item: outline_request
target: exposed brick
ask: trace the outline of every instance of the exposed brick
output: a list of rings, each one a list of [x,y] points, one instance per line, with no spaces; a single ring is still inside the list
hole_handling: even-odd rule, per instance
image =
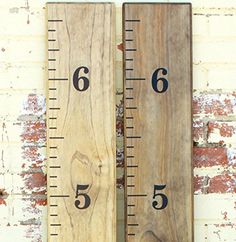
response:
[[[208,127],[208,132],[211,133],[219,133],[220,136],[225,137],[231,137],[233,136],[235,132],[235,128],[236,126],[235,122],[209,122]]]
[[[218,115],[224,115],[222,116],[236,114],[236,101],[235,94],[217,94],[207,93],[201,92],[203,93],[194,94],[193,101],[193,114],[197,114]]]
[[[206,141],[206,126],[202,120],[194,120],[193,123],[193,141],[198,143],[202,143],[202,142]]]
[[[224,166],[228,165],[228,161],[227,150],[228,149],[219,147],[217,148],[208,148],[194,147],[193,152],[193,157],[194,167],[198,168],[205,167],[217,166],[218,165]]]
[[[41,115],[46,113],[46,106],[45,97],[41,95],[37,95],[37,94],[32,93],[28,95],[29,96],[25,99],[24,106],[22,112],[22,114],[30,115],[41,116]]]
[[[7,205],[6,200],[6,199],[8,195],[8,194],[4,188],[2,189],[1,187],[0,192],[0,205],[5,205],[6,206]]]
[[[200,176],[196,175],[195,177],[194,175],[194,192],[195,194],[204,193],[205,187],[208,183],[209,177],[207,176]]]
[[[117,48],[122,51],[123,51],[124,47],[123,48],[123,43],[119,43],[121,44],[117,45]]]
[[[219,121],[215,121],[213,122],[209,122],[208,125],[208,143],[220,143],[229,144],[231,145],[235,143],[234,138],[235,140],[236,128],[236,122],[230,122],[232,121],[226,122]]]
[[[208,193],[235,193],[236,191],[236,175],[234,174],[223,174],[211,178],[209,182]]]
[[[26,172],[21,175],[23,178],[24,182],[24,186],[23,190],[26,192],[31,192],[34,194],[43,194],[43,196],[46,192],[46,188],[47,180],[46,174],[45,174],[41,171],[37,172]]]
[[[212,177],[206,176],[195,176],[194,179],[194,191],[196,194],[203,193],[201,194],[218,193],[224,194],[227,193],[236,193],[236,175],[234,174],[227,173],[225,172],[224,174],[220,174]]]
[[[35,121],[37,122],[27,121],[29,122],[25,122],[25,127],[24,125],[22,136],[21,134],[22,140],[22,141],[31,142],[45,142],[46,138],[46,122],[44,121]]]

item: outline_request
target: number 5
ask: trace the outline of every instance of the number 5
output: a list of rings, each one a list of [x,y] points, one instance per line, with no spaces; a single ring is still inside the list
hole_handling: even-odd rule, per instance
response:
[[[79,197],[83,197],[84,199],[84,205],[82,206],[80,206],[81,202],[79,199],[75,201],[75,206],[79,209],[84,209],[88,208],[91,202],[91,200],[89,196],[85,193],[80,193],[80,190],[83,190],[81,191],[88,189],[89,185],[77,185],[76,191],[76,195],[75,198],[77,199]]]
[[[159,196],[159,198],[160,196],[162,200],[162,204],[159,208],[158,206],[158,202],[157,201],[153,201],[152,205],[154,209],[159,210],[161,210],[167,207],[168,201],[168,200],[167,196],[161,193],[157,193],[157,191],[162,190],[167,186],[165,185],[154,185],[154,192],[153,199],[154,199]]]

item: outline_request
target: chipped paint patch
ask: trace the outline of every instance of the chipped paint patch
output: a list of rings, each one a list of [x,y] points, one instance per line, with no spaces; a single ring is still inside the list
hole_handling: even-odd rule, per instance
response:
[[[194,190],[195,194],[208,194],[213,193],[217,194],[236,193],[236,175],[229,172],[224,172],[224,173],[211,177],[207,175],[208,176],[200,176],[196,175],[194,178]]]
[[[7,205],[6,200],[6,199],[8,196],[8,194],[5,189],[0,189],[0,205],[5,205],[6,206]]]
[[[18,119],[23,125],[22,132],[20,136],[22,143],[22,157],[24,161],[22,164],[22,171],[21,175],[24,185],[22,188],[22,193],[31,194],[29,199],[28,197],[26,201],[27,206],[24,207],[23,211],[27,212],[33,218],[28,218],[20,221],[20,225],[26,226],[25,234],[25,238],[28,238],[32,241],[42,242],[42,220],[41,218],[43,209],[47,204],[46,190],[47,186],[47,177],[44,171],[46,163],[45,152],[46,151],[41,148],[46,146],[46,122],[45,118],[46,110],[45,98],[41,95],[29,94],[23,104],[23,110],[21,111],[21,115]]]
[[[227,149],[225,148],[220,147],[216,148],[208,147],[194,147],[193,151],[193,155],[194,167],[198,168],[207,167],[220,166],[224,166],[228,165],[228,160]]]
[[[235,94],[224,94],[218,93],[220,94],[215,94],[204,92],[200,92],[202,93],[195,93],[193,99],[193,114],[196,115],[200,115],[202,114],[210,116],[220,116],[235,115],[236,113],[236,101]]]
[[[118,50],[123,51],[124,49],[123,43],[121,43],[117,45]]]

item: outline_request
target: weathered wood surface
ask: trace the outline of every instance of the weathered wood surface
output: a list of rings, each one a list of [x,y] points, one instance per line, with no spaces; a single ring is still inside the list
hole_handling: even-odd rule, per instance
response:
[[[116,167],[115,152],[115,91],[114,68],[114,5],[109,3],[100,4],[63,4],[47,4],[48,14],[48,100],[47,118],[48,122],[48,211],[48,241],[65,241],[88,242],[105,241],[114,242],[116,238],[116,182],[115,171]],[[87,90],[81,91],[85,86],[86,80],[80,79],[77,88],[73,81],[74,76],[87,78],[89,82]],[[77,185],[87,185],[86,189],[82,187],[77,192]],[[75,205],[76,199],[78,202],[77,206],[81,208],[88,205],[85,209],[78,209]],[[78,67],[83,67],[78,73],[74,74]],[[80,196],[75,198],[76,194]]]
[[[2,19],[0,23],[0,56],[1,60],[0,83],[1,116],[0,118],[4,142],[1,142],[1,151],[3,155],[4,167],[1,167],[1,179],[0,188],[8,194],[1,196],[0,213],[0,241],[9,242],[18,240],[22,242],[37,241],[47,242],[46,195],[39,196],[32,193],[32,189],[41,193],[46,193],[44,176],[45,168],[45,148],[40,148],[44,141],[43,137],[46,127],[38,129],[36,125],[30,130],[27,120],[45,120],[41,111],[45,112],[45,94],[46,56],[45,43],[46,35],[45,26],[46,20],[45,1],[23,0],[13,0],[9,1],[0,1],[0,11]],[[193,139],[195,144],[194,151],[194,170],[195,214],[194,218],[195,228],[195,242],[210,241],[218,242],[223,241],[232,242],[235,237],[235,168],[236,158],[235,139],[236,135],[234,119],[236,114],[235,103],[235,91],[236,87],[235,76],[235,43],[234,38],[236,31],[234,27],[236,19],[236,2],[232,0],[227,1],[205,0],[193,2],[193,13],[194,79],[193,83],[194,93],[194,108]],[[123,204],[122,198],[123,184],[122,174],[123,156],[122,137],[123,133],[122,126],[122,72],[121,53],[122,48],[121,39],[121,21],[117,21],[117,37],[116,42],[120,52],[117,56],[116,63],[117,84],[118,88],[117,93],[117,146],[118,188],[119,204]],[[119,222],[119,241],[123,242],[120,232],[122,232],[123,224],[120,210],[118,214]],[[41,179],[31,179],[35,171],[41,171]],[[117,18],[121,18],[121,10],[119,6],[115,9]],[[32,136],[30,146],[24,146]],[[20,173],[28,170],[27,175],[23,177]],[[38,161],[41,168],[31,169],[37,166]],[[37,142],[36,137],[41,137]]]
[[[126,198],[127,207],[126,236],[127,242],[188,242],[193,241],[193,220],[192,159],[192,136],[191,132],[192,126],[191,112],[192,98],[192,68],[191,45],[191,4],[147,4],[129,3],[123,5],[123,16],[124,70],[125,96],[124,94],[125,124]],[[164,92],[166,80],[157,81],[158,77],[168,79],[168,86]],[[152,76],[158,68],[162,68],[154,78],[154,84],[152,84]],[[167,206],[163,207],[166,196],[168,200]],[[154,185],[163,186],[158,188],[154,191]],[[154,194],[159,194],[154,198]]]

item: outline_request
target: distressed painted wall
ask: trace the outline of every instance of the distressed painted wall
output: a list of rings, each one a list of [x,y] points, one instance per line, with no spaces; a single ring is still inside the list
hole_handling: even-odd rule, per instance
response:
[[[0,152],[0,241],[9,242],[17,240],[22,242],[27,241],[39,242],[46,241],[46,201],[45,118],[45,91],[46,40],[45,1],[35,0],[0,0],[0,119],[1,129]],[[195,242],[214,242],[223,241],[232,242],[236,241],[236,80],[236,2],[232,0],[193,0],[193,34],[194,86],[193,109],[194,157],[195,237]],[[119,234],[119,242],[123,241],[122,237],[123,209],[123,156],[122,139],[123,135],[122,78],[122,67],[121,22],[117,21],[117,137],[118,195],[119,212],[118,216]],[[117,7],[117,19],[121,20],[121,8]]]
[[[235,82],[236,64],[236,3],[224,1],[211,1],[212,6],[199,5],[193,9],[193,47],[194,73],[193,122],[194,144],[193,157],[194,161],[195,215],[195,240],[201,242],[211,242],[224,241],[231,242],[236,241],[236,135],[235,129],[236,107],[236,86]]]

